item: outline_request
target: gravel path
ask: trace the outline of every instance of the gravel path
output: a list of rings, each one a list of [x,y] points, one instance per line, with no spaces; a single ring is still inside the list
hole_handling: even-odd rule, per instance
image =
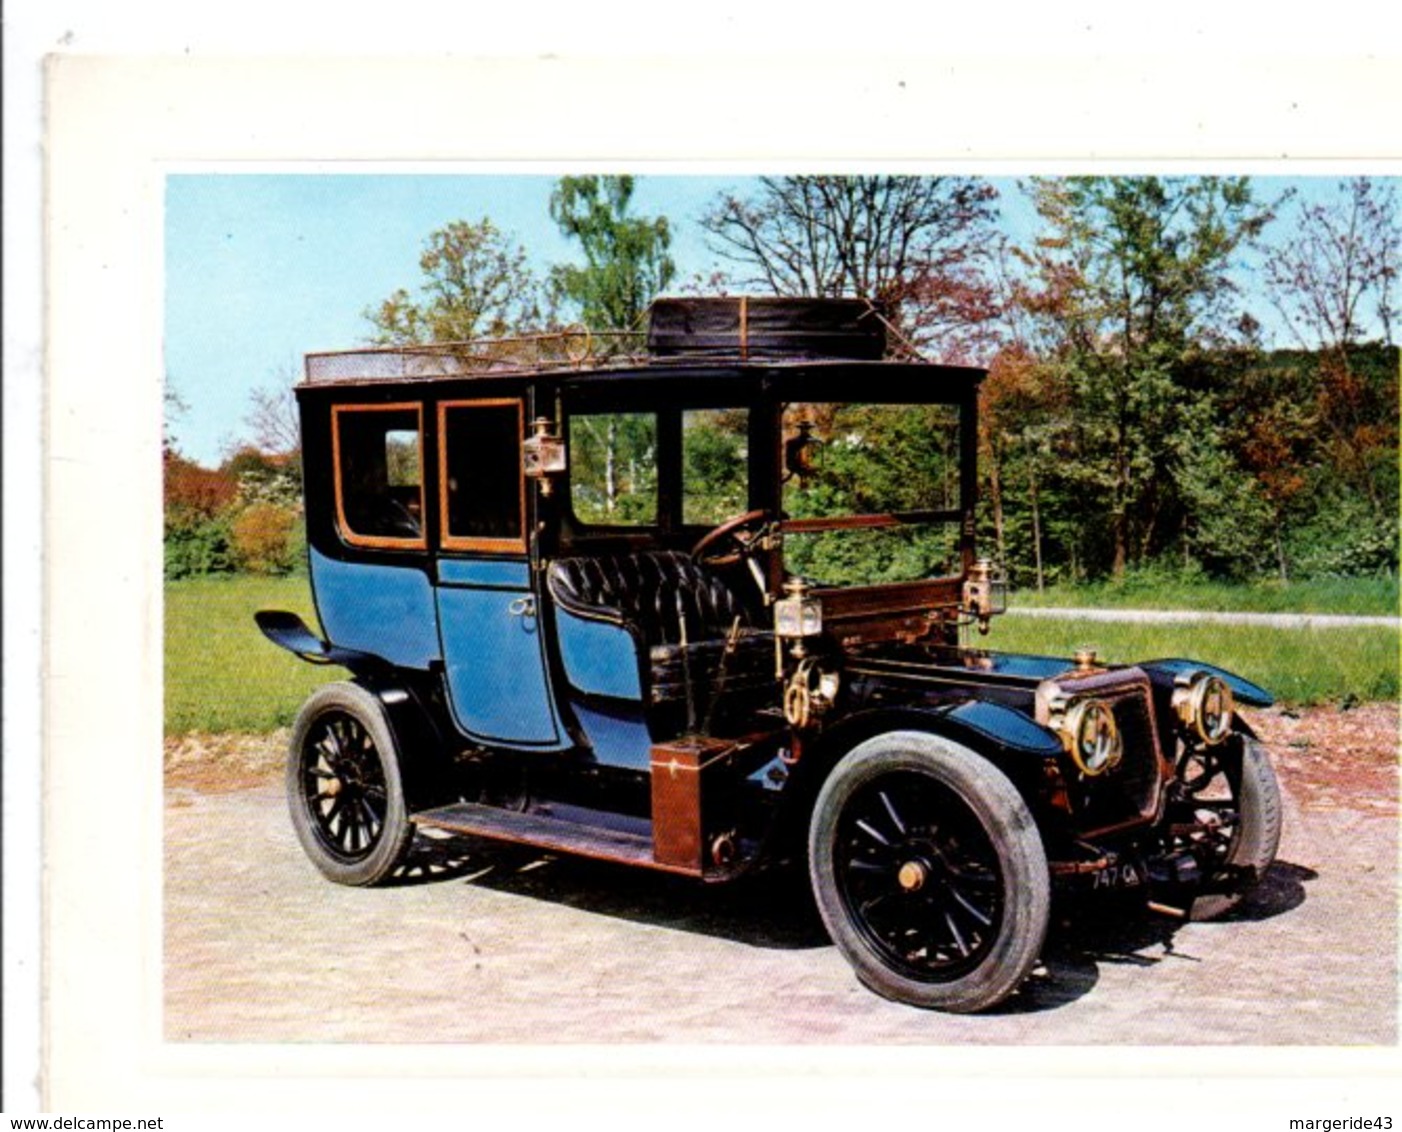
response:
[[[274,740],[249,741],[235,774],[193,772],[194,761],[168,755],[165,902],[165,1033],[173,1041],[868,1043],[1066,1043],[1177,1044],[1394,1044],[1397,1040],[1397,893],[1396,708],[1379,705],[1337,717],[1360,736],[1346,751],[1332,744],[1344,731],[1296,716],[1272,715],[1264,729],[1275,744],[1288,806],[1280,859],[1258,891],[1227,922],[1187,925],[1147,918],[1080,920],[1054,927],[1042,973],[998,1012],[974,1017],[941,1016],[885,1002],[860,987],[828,941],[798,877],[777,876],[733,888],[709,888],[678,878],[467,840],[421,840],[416,870],[398,885],[366,891],[322,881],[296,845],[272,768],[281,756]]]

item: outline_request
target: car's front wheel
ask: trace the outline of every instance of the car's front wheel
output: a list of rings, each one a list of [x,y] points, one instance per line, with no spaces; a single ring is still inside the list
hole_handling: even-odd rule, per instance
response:
[[[352,683],[332,683],[317,690],[304,705],[292,730],[286,778],[289,805],[294,829],[307,855],[323,874],[337,883],[360,886],[376,884],[389,876],[406,857],[413,835],[404,797],[396,744],[381,704],[371,693]]]
[[[976,1011],[999,1003],[1015,990],[1034,966],[1045,938],[1050,908],[1049,870],[1039,833],[1023,799],[1005,775],[975,752],[940,737],[920,732],[892,732],[861,743],[838,762],[818,796],[810,828],[809,863],[817,904],[831,936],[864,984],[885,997],[919,1006],[956,1012]]]
[[[1279,784],[1264,745],[1244,733],[1225,752],[1199,754],[1193,767],[1181,772],[1192,822],[1205,824],[1211,832],[1203,836],[1211,850],[1212,863],[1205,880],[1207,892],[1193,899],[1188,917],[1195,921],[1217,919],[1235,907],[1250,889],[1264,877],[1275,860],[1282,831],[1282,803]]]

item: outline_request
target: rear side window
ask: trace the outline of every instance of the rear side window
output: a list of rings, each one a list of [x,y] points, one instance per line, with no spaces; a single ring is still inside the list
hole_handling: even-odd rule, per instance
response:
[[[575,515],[584,524],[604,526],[652,526],[658,522],[657,417],[651,413],[576,413],[569,418],[567,435],[570,457],[570,500]]]
[[[519,400],[489,400],[470,402],[444,402],[439,408],[442,545],[447,549],[525,553],[524,484],[522,469],[523,411]]]
[[[367,406],[337,406],[332,409],[337,517],[343,539],[354,545],[389,548],[420,549],[426,546],[423,524],[424,503],[422,468],[422,411],[417,403]]]

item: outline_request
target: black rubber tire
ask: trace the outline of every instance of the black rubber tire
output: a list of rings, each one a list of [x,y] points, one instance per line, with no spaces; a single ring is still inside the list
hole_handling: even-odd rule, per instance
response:
[[[303,705],[292,731],[286,774],[286,786],[292,823],[302,847],[317,869],[331,881],[350,886],[370,886],[386,880],[406,858],[415,832],[406,808],[397,745],[381,704],[375,696],[358,685],[339,681],[319,688]],[[325,741],[332,726],[358,739],[354,761],[355,794],[338,781],[338,790],[366,800],[355,819],[364,834],[347,833],[345,820],[335,821],[336,801],[320,802],[308,793],[318,780],[328,780]],[[332,800],[332,794],[318,796]]]
[[[1241,738],[1241,762],[1240,788],[1235,797],[1238,816],[1225,859],[1228,865],[1252,869],[1259,880],[1275,860],[1282,829],[1282,803],[1278,782],[1264,745],[1244,734]],[[1210,920],[1222,916],[1236,906],[1251,888],[1244,886],[1236,891],[1225,893],[1212,893],[1195,898],[1189,911],[1189,918],[1194,921]]]
[[[1035,965],[1045,940],[1050,908],[1049,869],[1039,831],[1022,797],[1004,774],[974,751],[941,737],[922,732],[899,731],[880,735],[858,745],[837,763],[818,795],[810,826],[809,866],[817,906],[833,940],[863,984],[884,997],[916,1006],[952,1012],[972,1012],[992,1007],[1014,992]],[[878,937],[885,931],[862,917],[878,900],[867,900],[860,911],[849,906],[857,867],[870,874],[878,867],[856,858],[858,842],[849,829],[871,794],[880,797],[888,812],[903,805],[916,808],[913,817],[941,816],[923,826],[892,813],[888,833],[898,828],[903,841],[891,851],[897,865],[901,854],[917,857],[918,829],[927,829],[932,843],[939,828],[963,830],[962,844],[978,846],[987,867],[980,881],[986,891],[996,891],[995,915],[979,917],[987,926],[964,963],[933,958],[934,943],[921,945],[923,968],[895,955]],[[898,903],[897,914],[920,920],[901,934],[908,939],[954,907],[946,897],[943,909],[931,910],[943,883],[935,874],[948,858],[938,847],[930,859],[942,863],[929,873],[931,893],[920,897],[926,908]],[[888,885],[897,903],[917,897],[902,879],[895,887],[882,878],[869,883]],[[905,790],[894,808],[882,783]],[[948,930],[964,952],[965,937],[952,922]],[[964,882],[958,869],[946,875]],[[839,851],[850,860],[839,864]],[[917,878],[927,874],[917,865]],[[941,962],[946,970],[930,969]]]

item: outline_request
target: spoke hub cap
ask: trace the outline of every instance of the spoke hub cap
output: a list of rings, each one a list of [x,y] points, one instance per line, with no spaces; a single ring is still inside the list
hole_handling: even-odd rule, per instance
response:
[[[918,891],[924,886],[928,875],[928,870],[922,862],[910,859],[901,865],[897,874],[898,883],[904,891],[911,893]]]

